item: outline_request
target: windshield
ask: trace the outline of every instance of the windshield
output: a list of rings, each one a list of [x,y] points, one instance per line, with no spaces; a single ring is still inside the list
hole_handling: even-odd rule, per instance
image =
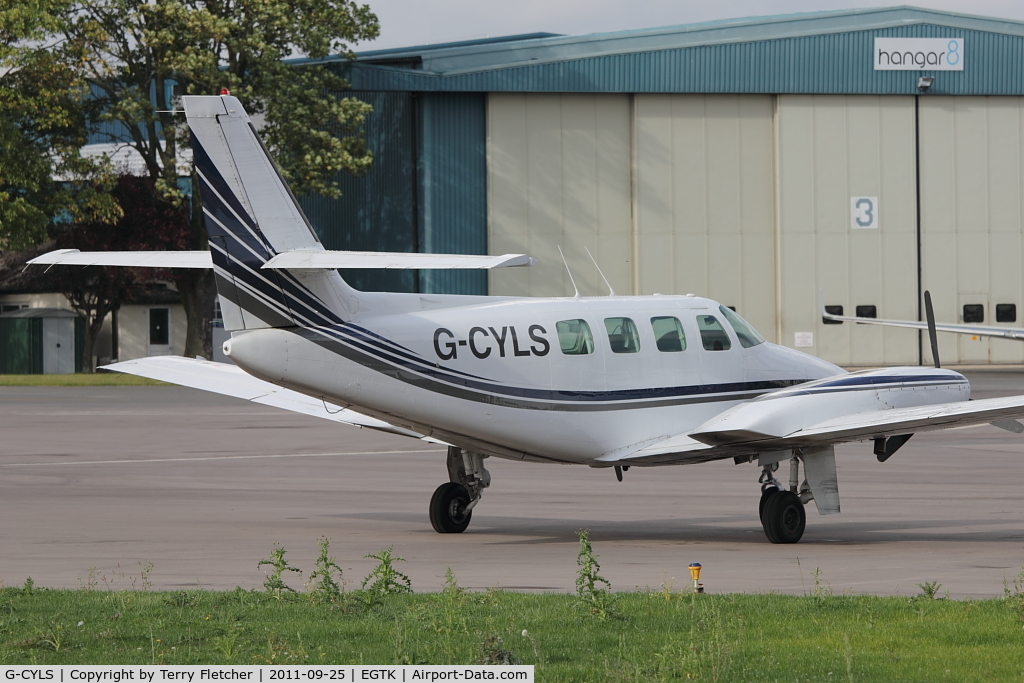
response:
[[[735,312],[724,306],[720,306],[720,310],[724,316],[732,326],[743,348],[750,348],[766,341],[754,328]]]

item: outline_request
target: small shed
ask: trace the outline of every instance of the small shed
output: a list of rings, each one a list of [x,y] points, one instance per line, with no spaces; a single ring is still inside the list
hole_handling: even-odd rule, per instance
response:
[[[0,314],[0,374],[68,374],[81,371],[81,357],[85,338],[84,321],[73,311],[55,308],[24,308]]]

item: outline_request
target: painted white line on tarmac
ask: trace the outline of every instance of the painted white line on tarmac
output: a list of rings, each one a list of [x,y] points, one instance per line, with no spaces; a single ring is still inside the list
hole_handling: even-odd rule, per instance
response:
[[[68,462],[12,463],[0,464],[0,468],[22,467],[67,466],[120,464],[217,461],[222,460],[251,459],[268,459],[318,457],[359,456],[402,454],[429,453],[444,452],[440,449],[432,450],[418,449],[410,450],[348,452],[320,453],[280,454],[241,455],[233,456],[216,456],[189,458],[124,459],[118,460],[88,461]]]

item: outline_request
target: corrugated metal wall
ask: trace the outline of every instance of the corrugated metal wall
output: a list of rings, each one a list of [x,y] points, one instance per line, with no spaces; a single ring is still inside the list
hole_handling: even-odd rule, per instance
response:
[[[344,94],[364,100],[375,107],[363,128],[375,161],[365,176],[356,177],[344,172],[337,177],[342,195],[337,201],[310,194],[299,201],[327,249],[344,250],[487,254],[486,128],[484,95],[475,93],[411,93],[350,91]],[[434,271],[346,270],[341,273],[350,284],[362,290],[473,294],[487,294],[487,274],[479,271]]]
[[[0,374],[43,374],[43,318],[0,318]]]
[[[419,201],[420,251],[430,253],[487,254],[487,238],[486,96],[481,93],[425,93],[420,95],[421,121],[419,172]],[[419,291],[427,293],[487,294],[487,272],[475,270],[424,270],[419,273]]]
[[[366,120],[364,130],[369,148],[374,153],[374,161],[366,175],[357,177],[347,173],[338,173],[337,180],[343,196],[338,199],[328,199],[318,195],[300,197],[300,204],[327,249],[406,252],[419,251],[417,223],[417,132],[416,97],[410,93],[376,93],[353,91],[344,94],[372,104],[374,111]],[[344,279],[358,289],[378,291],[416,291],[418,285],[415,271],[379,270],[342,270]]]

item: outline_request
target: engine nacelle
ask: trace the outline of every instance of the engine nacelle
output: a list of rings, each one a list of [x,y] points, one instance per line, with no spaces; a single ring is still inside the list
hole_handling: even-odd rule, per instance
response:
[[[951,370],[917,367],[900,367],[859,371],[808,382],[770,393],[734,407],[708,421],[689,434],[691,438],[714,446],[781,438],[830,419],[865,412],[965,401],[970,398],[970,384],[964,376]]]

